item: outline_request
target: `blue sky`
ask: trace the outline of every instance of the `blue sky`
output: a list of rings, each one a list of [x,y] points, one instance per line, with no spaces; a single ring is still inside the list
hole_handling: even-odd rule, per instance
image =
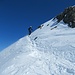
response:
[[[27,35],[28,34],[28,30],[27,30],[29,26],[33,26],[33,30],[34,30],[41,24],[49,20],[64,10],[66,7],[71,6],[75,4],[75,0],[0,0],[0,50],[1,50],[7,47],[13,43],[15,42],[22,37]]]

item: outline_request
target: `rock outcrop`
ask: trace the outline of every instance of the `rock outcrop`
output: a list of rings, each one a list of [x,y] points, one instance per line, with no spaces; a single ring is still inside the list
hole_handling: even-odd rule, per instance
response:
[[[69,27],[74,28],[75,28],[75,6],[72,6],[68,7],[61,13],[54,18],[58,18],[57,19],[59,23],[62,19],[64,22],[65,23],[67,23]]]

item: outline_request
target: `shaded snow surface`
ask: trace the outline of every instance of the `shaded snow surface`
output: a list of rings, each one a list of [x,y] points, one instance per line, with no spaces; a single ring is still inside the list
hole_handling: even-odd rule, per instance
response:
[[[61,21],[60,23],[57,23],[56,20],[51,20],[43,24],[44,25],[41,30],[40,28],[36,30],[29,36],[28,35],[20,39],[16,42],[7,48],[5,49],[1,52],[0,53],[0,75],[75,75],[75,28],[70,28],[65,24]],[[57,28],[53,28],[56,26],[57,26]]]

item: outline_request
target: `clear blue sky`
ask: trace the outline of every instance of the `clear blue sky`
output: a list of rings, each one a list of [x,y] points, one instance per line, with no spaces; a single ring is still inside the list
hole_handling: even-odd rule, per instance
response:
[[[67,7],[70,6],[75,5],[75,0],[0,0],[0,50],[1,50],[7,47],[18,40],[19,39],[24,36],[28,34],[28,30],[27,30],[30,25],[32,25],[34,30],[41,24],[49,20],[61,12]]]

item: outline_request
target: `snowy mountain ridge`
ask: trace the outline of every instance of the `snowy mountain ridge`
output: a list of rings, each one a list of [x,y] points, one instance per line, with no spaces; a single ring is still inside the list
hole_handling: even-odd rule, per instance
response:
[[[74,28],[70,28],[66,25],[68,24],[64,24],[63,21],[62,21],[58,23],[57,24],[57,20],[54,20],[52,19],[47,22],[43,23],[44,26],[41,29],[39,28],[36,30],[29,36],[28,35],[20,39],[16,42],[4,50],[0,53],[0,75],[75,75],[75,37],[74,39],[75,35],[75,30]]]

